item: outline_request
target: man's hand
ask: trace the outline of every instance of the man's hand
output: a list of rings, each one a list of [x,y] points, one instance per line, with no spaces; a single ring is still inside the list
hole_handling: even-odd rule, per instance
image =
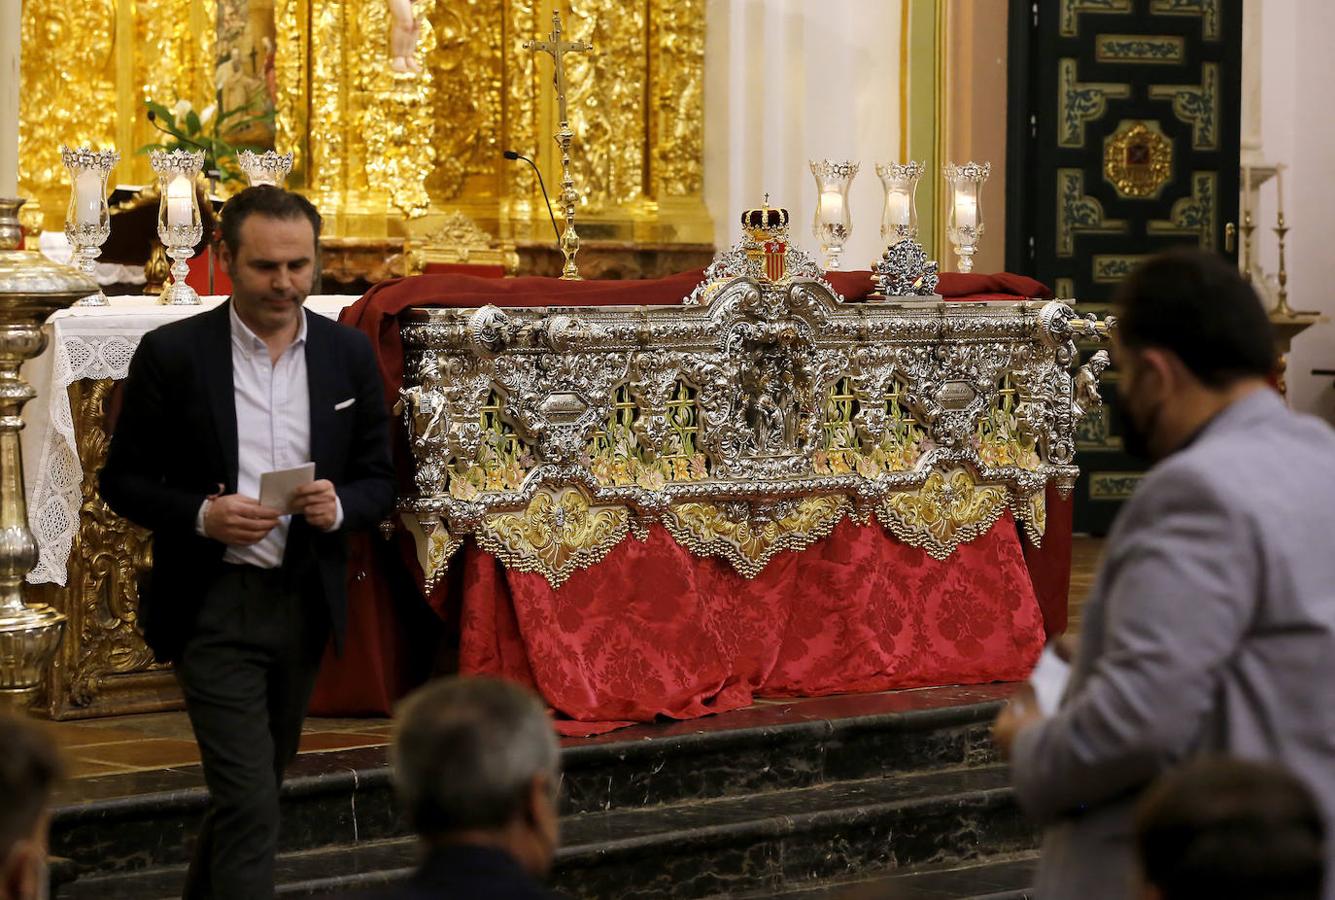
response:
[[[1003,758],[1009,758],[1015,738],[1024,728],[1042,721],[1044,717],[1038,707],[1037,700],[1031,686],[1027,683],[1021,686],[998,715],[993,725],[992,736]]]
[[[319,479],[297,488],[293,496],[292,506],[294,513],[303,514],[310,525],[322,531],[327,531],[333,528],[337,517],[337,497],[333,483],[326,479]]]
[[[252,545],[264,538],[279,521],[279,511],[263,506],[256,499],[237,494],[214,497],[206,508],[204,518],[204,532],[208,537],[229,545],[240,546]]]

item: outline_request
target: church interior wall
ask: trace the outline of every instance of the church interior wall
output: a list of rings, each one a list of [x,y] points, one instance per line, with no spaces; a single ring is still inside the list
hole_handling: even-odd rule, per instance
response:
[[[1335,119],[1328,114],[1329,85],[1335,82],[1335,56],[1329,52],[1329,36],[1335,32],[1335,4],[1322,0],[1248,0],[1261,7],[1260,40],[1245,43],[1247,51],[1260,52],[1260,111],[1261,155],[1267,164],[1286,163],[1283,179],[1285,217],[1291,229],[1285,246],[1290,306],[1300,310],[1318,310],[1335,321],[1335,256],[1330,247],[1331,218],[1335,205],[1335,173],[1331,165],[1331,149],[1335,144]],[[1335,369],[1335,322],[1319,323],[1295,339],[1288,363],[1289,398],[1294,407],[1335,422],[1335,378],[1311,375],[1312,368]],[[1259,263],[1268,274],[1277,272],[1277,243],[1272,229],[1276,220],[1276,185],[1272,179],[1261,186],[1258,215]]]
[[[794,243],[814,255],[820,250],[811,230],[817,190],[807,160],[824,158],[857,160],[862,164],[849,192],[853,230],[844,250],[845,269],[866,268],[880,253],[879,221],[884,197],[874,163],[899,159],[901,132],[900,63],[902,0],[710,0],[707,7],[705,66],[705,198],[715,225],[715,244],[728,247],[740,237],[739,211],[759,204],[767,192],[772,204],[790,209]]]

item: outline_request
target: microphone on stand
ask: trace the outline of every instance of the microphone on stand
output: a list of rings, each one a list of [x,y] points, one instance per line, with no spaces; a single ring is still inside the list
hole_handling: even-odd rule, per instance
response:
[[[541,173],[533,160],[513,150],[504,150],[503,155],[506,160],[523,160],[532,167],[537,177],[542,191],[556,239],[559,248],[561,238],[559,229],[556,224],[554,215]]]

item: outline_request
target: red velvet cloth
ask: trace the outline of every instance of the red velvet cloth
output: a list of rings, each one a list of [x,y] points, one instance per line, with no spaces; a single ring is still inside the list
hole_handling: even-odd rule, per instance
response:
[[[1070,556],[1069,516],[1049,493],[1049,530],[1041,548],[1023,545],[1009,513],[986,534],[940,562],[894,538],[876,523],[864,527],[847,521],[805,551],[780,553],[754,580],[745,580],[724,560],[695,557],[655,526],[646,543],[629,537],[593,568],[577,572],[558,590],[537,575],[510,570],[470,542],[461,549],[427,603],[443,620],[458,627],[458,665],[462,672],[501,675],[536,687],[558,715],[558,728],[565,734],[592,734],[655,717],[688,718],[748,705],[754,697],[802,696],[929,685],[1018,679],[1028,671],[1048,632],[1064,627]],[[702,279],[699,270],[648,282],[570,282],[541,278],[489,279],[459,275],[427,275],[383,282],[343,312],[342,320],[367,332],[376,347],[391,405],[401,384],[402,350],[396,316],[410,306],[481,306],[669,305],[679,303]],[[349,637],[342,659],[327,656],[312,704],[314,715],[387,713],[395,699],[411,688],[401,656],[408,641],[382,569],[393,550],[376,557],[367,543],[359,546],[350,577]],[[1051,296],[1046,286],[1020,275],[941,275],[941,295],[968,300]],[[831,273],[829,281],[846,299],[859,300],[872,290],[868,272]],[[410,547],[401,543],[396,553],[410,569],[417,569]],[[401,473],[409,471],[406,451],[396,447]],[[1067,534],[1052,534],[1064,520]]]

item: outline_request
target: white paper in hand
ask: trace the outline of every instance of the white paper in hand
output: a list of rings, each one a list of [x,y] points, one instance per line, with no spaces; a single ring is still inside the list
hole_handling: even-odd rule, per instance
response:
[[[275,509],[286,515],[293,512],[291,506],[296,488],[314,481],[315,464],[311,462],[296,467],[263,473],[260,480],[260,494],[259,501],[261,505]]]
[[[1070,676],[1070,665],[1057,655],[1051,643],[1043,651],[1028,680],[1034,691],[1038,707],[1044,716],[1052,716],[1057,710]]]

